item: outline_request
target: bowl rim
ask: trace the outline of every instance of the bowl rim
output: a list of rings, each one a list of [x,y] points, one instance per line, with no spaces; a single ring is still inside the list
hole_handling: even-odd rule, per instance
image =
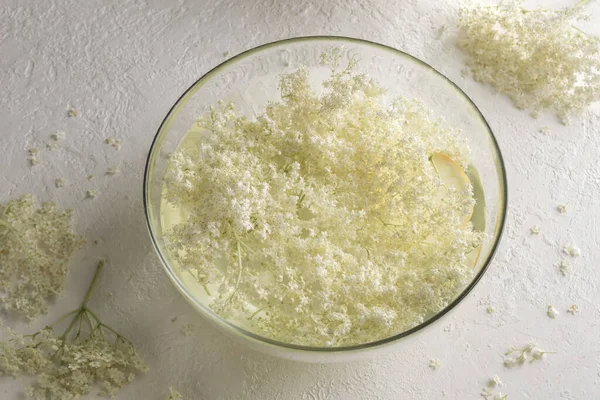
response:
[[[376,348],[398,341],[424,329],[440,319],[447,314],[466,298],[481,279],[489,267],[495,255],[502,238],[505,225],[508,205],[508,186],[506,170],[502,153],[497,140],[489,124],[473,100],[455,83],[435,68],[411,54],[387,45],[363,39],[341,36],[315,35],[317,36],[299,36],[270,42],[244,51],[222,62],[204,74],[185,90],[169,110],[160,125],[152,141],[147,157],[143,182],[143,199],[144,209],[147,226],[154,248],[160,259],[164,269],[179,291],[206,317],[224,327],[232,329],[234,333],[239,333],[248,338],[269,345],[289,350],[295,350],[307,353],[347,353]],[[480,118],[488,132],[496,155],[501,174],[502,191],[500,195],[502,202],[499,217],[496,226],[497,234],[484,265],[472,280],[452,302],[425,321],[398,334],[371,342],[348,346],[338,347],[319,347],[287,343],[262,336],[242,328],[220,316],[196,299],[170,267],[161,250],[156,238],[150,217],[149,208],[150,203],[149,192],[151,163],[161,150],[158,146],[162,131],[166,127],[181,101],[191,92],[201,86],[203,82],[214,75],[230,63],[241,59],[258,52],[285,44],[308,41],[333,41],[341,42],[359,43],[395,53],[399,56],[408,58],[442,78],[456,91],[458,96],[462,96]]]

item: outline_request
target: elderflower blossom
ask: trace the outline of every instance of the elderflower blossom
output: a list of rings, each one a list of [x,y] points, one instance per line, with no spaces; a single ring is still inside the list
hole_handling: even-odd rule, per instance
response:
[[[331,78],[325,82],[322,96],[312,90],[306,68],[280,77],[281,102],[269,103],[264,113],[253,120],[236,115],[233,105],[221,103],[199,119],[192,131],[208,134],[183,144],[171,157],[164,183],[164,201],[187,216],[165,233],[168,250],[180,267],[191,271],[211,297],[210,307],[224,318],[245,321],[255,333],[289,343],[320,346],[354,345],[388,337],[418,325],[450,303],[472,278],[472,269],[464,256],[480,244],[484,234],[473,231],[472,224],[461,220],[474,203],[471,185],[461,190],[444,186],[429,157],[442,151],[465,169],[469,159],[468,147],[457,131],[450,130],[418,101],[398,98],[387,108],[380,99],[384,90],[363,74],[355,73],[353,60],[343,72],[335,69],[340,57],[325,54],[322,61],[332,69]]]
[[[122,140],[121,139],[117,139],[113,137],[110,137],[105,139],[105,144],[106,144],[110,145],[117,150],[119,150],[122,144]]]
[[[56,141],[64,140],[66,136],[65,132],[63,131],[57,131],[51,135],[52,139]]]
[[[530,359],[530,364],[538,360],[542,360],[546,354],[555,354],[555,352],[547,352],[542,349],[537,347],[535,343],[532,342],[522,348],[513,347],[506,352],[504,356],[508,356],[516,352],[516,353],[520,354],[515,358],[505,358],[504,365],[508,368],[512,368],[518,365],[523,365],[526,360]]]
[[[552,305],[548,305],[547,310],[547,316],[552,319],[555,319],[559,314],[558,310],[555,309]]]
[[[533,235],[537,235],[541,232],[541,228],[537,225],[535,225],[530,228],[530,233]]]
[[[54,203],[44,201],[38,209],[34,196],[25,195],[19,199],[0,206],[0,307],[10,311],[15,311],[30,319],[47,312],[48,300],[61,293],[65,284],[68,264],[72,254],[82,245],[82,239],[71,230],[72,211],[59,211]]]
[[[573,315],[575,315],[579,310],[578,306],[576,304],[572,304],[567,311],[569,313]]]
[[[166,400],[183,400],[183,396],[177,391],[173,388],[171,386],[169,389],[169,395]]]
[[[57,399],[66,400],[75,399],[88,394],[96,383],[100,384],[101,390],[100,394],[114,396],[118,390],[133,380],[137,372],[147,369],[129,342],[115,343],[108,341],[106,337],[97,333],[84,340],[71,344],[66,343],[63,339],[54,335],[51,329],[47,328],[34,337],[19,335],[7,329],[8,340],[0,341],[0,373],[16,377],[22,375],[32,375],[37,377],[34,383],[25,390],[29,398],[36,400]]]
[[[577,247],[573,244],[569,245],[564,246],[562,250],[564,254],[568,255],[572,257],[579,257],[581,253],[579,248]]]
[[[556,10],[539,9],[525,10],[521,8],[523,1],[505,1],[495,6],[467,4],[461,8],[459,26],[461,33],[459,45],[468,55],[467,63],[475,79],[492,85],[496,90],[509,96],[518,108],[531,110],[534,116],[544,109],[552,111],[566,124],[570,115],[581,111],[599,98],[600,84],[600,39],[582,32],[573,25],[576,20],[581,18],[579,7]]]
[[[572,272],[572,265],[568,262],[565,260],[561,260],[559,264],[559,269],[562,275],[565,276]]]
[[[434,370],[441,368],[442,364],[441,360],[437,358],[432,358],[429,362],[429,367]]]

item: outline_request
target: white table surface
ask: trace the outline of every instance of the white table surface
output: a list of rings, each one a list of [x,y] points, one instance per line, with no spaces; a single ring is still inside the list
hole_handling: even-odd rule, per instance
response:
[[[450,1],[284,0],[147,1],[0,0],[0,202],[31,192],[75,210],[75,227],[89,242],[76,256],[69,273],[66,291],[49,312],[30,326],[9,322],[17,330],[28,333],[78,305],[100,256],[110,261],[91,303],[106,320],[135,342],[150,369],[121,392],[118,399],[164,399],[170,385],[181,391],[187,399],[477,399],[488,378],[498,373],[509,399],[600,399],[600,150],[600,122],[598,107],[564,127],[548,114],[535,121],[490,89],[462,76],[462,56],[454,45],[451,30],[438,41],[438,27],[455,24],[458,4]],[[181,93],[200,76],[230,55],[276,39],[315,34],[347,35],[376,41],[407,51],[445,73],[472,97],[492,126],[504,154],[509,181],[509,213],[504,238],[492,266],[471,294],[450,314],[425,331],[400,343],[396,351],[372,360],[336,365],[309,365],[251,353],[207,325],[183,299],[168,280],[150,243],[142,203],[142,175],[149,146],[164,115]],[[503,368],[502,353],[512,345],[524,345],[533,339],[546,350],[558,351],[541,362],[509,370]],[[59,151],[42,150],[40,166],[28,167],[27,148],[42,148],[56,130],[67,132]],[[558,272],[561,246],[574,242],[581,250],[581,257],[573,260],[574,272],[565,278]],[[0,379],[0,399],[18,399],[22,384],[7,378]],[[111,135],[124,140],[119,152],[103,142]],[[107,166],[120,163],[122,172],[114,177],[104,176]],[[547,317],[546,308],[550,303],[561,313],[555,320]],[[85,199],[85,190],[96,187],[100,192],[96,200]],[[592,2],[587,8],[599,21],[600,4]],[[428,366],[430,358],[440,358],[442,367],[434,371]],[[539,236],[531,236],[528,229],[536,223],[543,229]],[[555,210],[559,203],[569,203],[569,213],[561,214]],[[68,185],[56,190],[54,179],[63,176]],[[574,316],[565,311],[574,303],[581,311]],[[73,106],[80,116],[67,119],[66,112]],[[184,336],[180,330],[191,323],[192,336]],[[570,3],[557,0],[544,2],[547,7]],[[547,136],[537,132],[544,124],[551,128]],[[600,34],[593,21],[582,25]],[[493,305],[497,312],[488,315],[486,306]]]

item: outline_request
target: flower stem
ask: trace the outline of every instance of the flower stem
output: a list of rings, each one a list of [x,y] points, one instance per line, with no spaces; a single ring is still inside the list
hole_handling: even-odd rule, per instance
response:
[[[94,288],[97,283],[98,278],[104,266],[104,260],[100,260],[98,264],[93,278],[87,291],[82,304],[81,309],[85,309],[89,300],[91,295]]]

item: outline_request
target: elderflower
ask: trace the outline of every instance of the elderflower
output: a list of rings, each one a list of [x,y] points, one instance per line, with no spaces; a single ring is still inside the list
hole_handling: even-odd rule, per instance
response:
[[[86,191],[86,198],[93,199],[97,197],[98,193],[99,193],[97,189],[90,189]],[[89,178],[88,179],[89,181]]]
[[[166,400],[183,400],[183,396],[177,391],[173,388],[171,386],[169,389],[169,395]]]
[[[559,313],[552,305],[548,305],[547,310],[547,314],[549,318],[554,319],[559,315]]]
[[[534,225],[534,226],[530,228],[530,231],[532,235],[538,235],[541,231],[540,227],[538,225]]]
[[[559,211],[559,213],[564,214],[568,212],[568,205],[566,204],[561,204],[557,206],[557,211]]]
[[[47,312],[48,301],[62,292],[66,280],[67,266],[72,255],[82,245],[82,239],[71,230],[72,211],[59,211],[54,203],[44,201],[38,209],[35,198],[31,195],[25,195],[19,199],[0,206],[0,307],[10,311],[15,311],[30,319]]]
[[[561,260],[559,264],[559,269],[562,275],[565,276],[572,272],[572,265],[568,262],[564,260]]]
[[[573,315],[575,315],[579,310],[578,306],[576,304],[572,304],[567,311],[569,313]]]
[[[106,174],[109,175],[115,175],[120,172],[120,170],[118,166],[112,166],[108,168]]]
[[[23,375],[32,375],[36,378],[32,385],[26,388],[25,395],[34,400],[59,399],[75,399],[89,393],[97,383],[100,387],[99,395],[112,396],[117,394],[118,390],[133,380],[136,374],[147,369],[130,342],[98,319],[97,315],[87,307],[87,301],[103,265],[102,261],[98,267],[81,307],[66,315],[54,324],[32,335],[21,335],[6,329],[7,340],[0,341],[0,374],[16,377]],[[71,322],[60,336],[55,334],[54,327],[73,315]]]
[[[468,55],[467,63],[475,79],[492,85],[496,90],[509,96],[518,108],[531,110],[534,116],[544,109],[553,111],[563,123],[567,123],[569,115],[581,111],[597,99],[600,88],[600,39],[582,32],[574,26],[574,21],[580,17],[579,7],[556,10],[537,9],[525,10],[521,8],[522,1],[506,1],[494,6],[486,6],[467,3],[461,8],[459,25],[460,33],[459,45]]]
[[[434,358],[429,361],[429,367],[435,370],[439,369],[442,365],[441,360],[437,358]]]
[[[541,360],[547,354],[555,354],[555,352],[548,352],[536,347],[535,343],[530,343],[523,348],[513,347],[506,352],[505,355],[506,356],[510,355],[516,352],[520,354],[515,358],[505,358],[504,365],[508,368],[512,368],[518,365],[523,365],[528,358],[532,364],[534,361]]]
[[[58,143],[54,142],[46,144],[46,147],[48,150],[53,151],[59,149],[59,147]]]
[[[40,153],[39,149],[35,148],[32,148],[28,150],[29,154],[29,156],[27,159],[29,162],[30,166],[34,166],[39,164],[40,160],[39,159],[39,153]]]
[[[564,246],[562,250],[564,254],[568,255],[572,257],[579,257],[581,253],[579,248],[577,247],[573,244],[565,246]]]
[[[67,117],[71,118],[79,116],[78,115],[78,111],[75,109],[72,108],[67,111]]]
[[[119,150],[121,146],[122,142],[122,140],[121,139],[117,139],[113,137],[111,137],[105,139],[105,143],[112,146],[113,147],[117,150]]]
[[[64,140],[66,135],[65,132],[61,131],[57,131],[51,135],[52,139],[56,141]]]
[[[488,383],[488,387],[493,388],[498,386],[502,386],[503,383],[499,377],[500,376],[495,375],[493,378],[489,379]]]
[[[65,186],[65,179],[61,178],[56,178],[55,181],[55,187],[57,188],[61,188]]]
[[[364,343],[394,335],[419,324],[450,303],[472,278],[473,270],[466,257],[484,238],[464,218],[475,203],[471,184],[460,189],[445,185],[430,157],[442,152],[464,171],[468,165],[469,149],[459,132],[450,129],[419,101],[400,98],[386,106],[382,100],[383,89],[365,75],[355,72],[355,59],[344,69],[337,69],[340,57],[334,52],[322,58],[332,72],[320,96],[311,86],[308,71],[302,68],[280,77],[281,102],[269,103],[264,113],[252,120],[236,114],[233,104],[220,103],[195,122],[192,132],[206,132],[201,137],[190,135],[171,156],[163,184],[164,202],[184,215],[165,233],[167,248],[179,267],[191,271],[209,296],[209,306],[225,319],[244,321],[254,333],[289,343],[319,346],[337,346]]]

